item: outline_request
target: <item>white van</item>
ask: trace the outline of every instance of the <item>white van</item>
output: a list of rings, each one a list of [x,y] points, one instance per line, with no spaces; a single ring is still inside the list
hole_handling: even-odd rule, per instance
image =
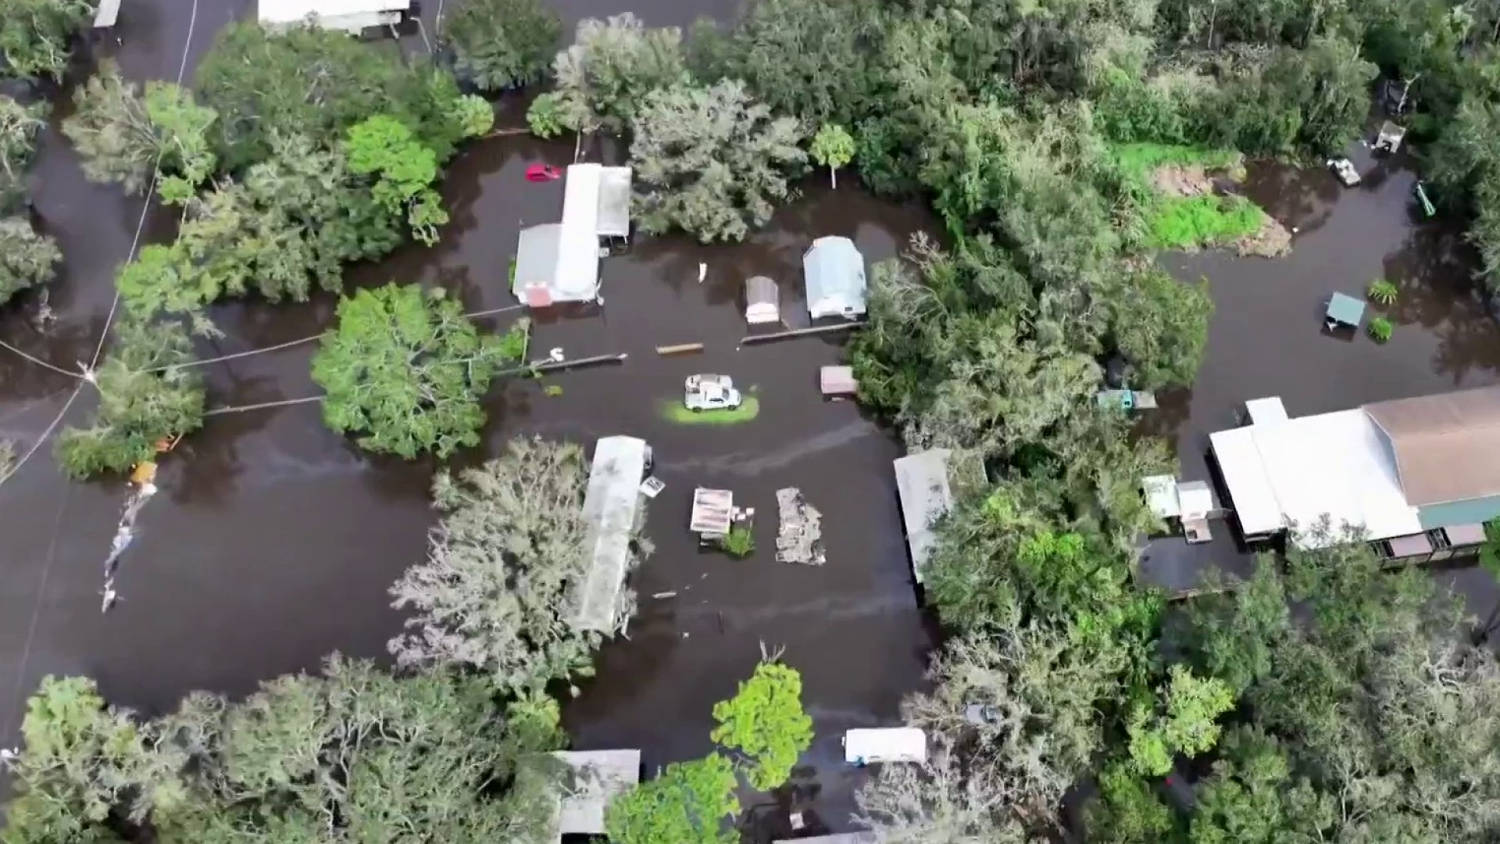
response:
[[[846,762],[858,766],[874,763],[897,762],[925,762],[927,757],[925,733],[922,729],[902,727],[898,728],[868,728],[847,730],[843,740]]]

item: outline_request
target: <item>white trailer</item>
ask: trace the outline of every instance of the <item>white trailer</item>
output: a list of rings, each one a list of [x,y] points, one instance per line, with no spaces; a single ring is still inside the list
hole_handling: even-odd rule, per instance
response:
[[[268,29],[283,30],[306,24],[324,29],[339,30],[355,35],[361,34],[366,28],[398,25],[413,15],[414,0],[259,0],[258,21]]]
[[[925,733],[921,728],[858,728],[847,730],[843,741],[847,763],[860,766],[875,763],[898,762],[911,762],[924,763],[927,757]]]

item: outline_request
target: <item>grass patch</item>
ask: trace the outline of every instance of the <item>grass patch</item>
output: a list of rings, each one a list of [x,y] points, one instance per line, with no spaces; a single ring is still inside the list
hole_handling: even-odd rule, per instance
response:
[[[730,555],[738,559],[747,558],[755,549],[755,544],[752,532],[748,527],[736,525],[730,528],[721,543],[721,547]]]
[[[1258,231],[1266,216],[1261,209],[1243,197],[1203,195],[1191,197],[1160,198],[1151,211],[1147,222],[1151,246],[1164,249],[1186,249],[1199,246],[1223,244]]]
[[[1230,149],[1217,149],[1205,147],[1172,145],[1144,142],[1142,143],[1117,144],[1110,147],[1116,165],[1126,177],[1141,184],[1149,185],[1151,171],[1163,165],[1200,166],[1208,170],[1239,168],[1242,162],[1242,155],[1237,151]]]
[[[668,421],[688,425],[728,425],[744,423],[755,419],[759,412],[758,398],[754,395],[745,395],[741,405],[734,409],[692,411],[683,406],[681,399],[669,399],[661,401],[661,416]]]

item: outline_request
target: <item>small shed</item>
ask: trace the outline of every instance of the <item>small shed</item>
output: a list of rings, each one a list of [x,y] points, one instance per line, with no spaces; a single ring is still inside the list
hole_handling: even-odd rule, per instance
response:
[[[632,555],[630,546],[640,505],[640,486],[649,462],[649,447],[644,440],[627,436],[612,436],[599,439],[596,444],[583,506],[584,517],[590,526],[586,543],[592,562],[580,593],[577,628],[612,634],[617,628],[619,599]]]
[[[103,29],[113,27],[117,22],[121,0],[100,0],[92,25],[96,29]]]
[[[745,281],[745,293],[746,301],[745,316],[747,323],[754,325],[780,322],[779,303],[779,289],[773,279],[765,276],[752,276]]]
[[[641,754],[639,748],[589,751],[557,751],[550,755],[567,766],[558,798],[557,835],[601,835],[605,834],[604,817],[608,804],[617,797],[627,792],[640,782]]]
[[[1185,537],[1189,543],[1207,542],[1212,539],[1207,519],[1215,512],[1215,506],[1210,488],[1205,481],[1178,482],[1177,488],[1180,510],[1180,519]]]
[[[810,316],[814,320],[829,316],[840,316],[850,320],[866,313],[867,289],[863,256],[848,237],[826,236],[815,240],[803,256],[807,306]]]
[[[1333,292],[1326,306],[1325,322],[1330,330],[1341,324],[1357,328],[1362,319],[1366,304],[1361,300],[1339,292]]]
[[[266,29],[282,30],[306,24],[325,29],[339,30],[358,35],[366,28],[399,25],[411,12],[412,0],[258,0],[258,20]]]
[[[1398,151],[1403,140],[1406,130],[1390,121],[1384,121],[1378,132],[1374,148],[1379,151],[1393,154]]]
[[[690,520],[690,530],[700,535],[700,540],[720,539],[727,536],[733,522],[733,494],[730,490],[699,488],[694,490]]]
[[[851,366],[821,366],[820,371],[820,388],[823,395],[829,397],[836,397],[854,395],[858,389]]]
[[[1153,475],[1142,478],[1142,487],[1148,507],[1153,514],[1162,519],[1178,518],[1182,512],[1176,479],[1171,475]]]
[[[628,167],[599,167],[596,233],[602,238],[618,238],[628,240],[630,233],[630,219],[632,180],[632,170]]]
[[[925,762],[927,757],[925,733],[921,728],[900,727],[896,728],[859,728],[847,730],[843,739],[846,763],[863,766],[867,764],[889,762]]]
[[[953,501],[949,480],[948,467],[951,451],[944,449],[931,449],[904,456],[893,461],[899,499],[916,581],[922,583],[922,569],[931,552],[935,540],[932,525],[951,509]]]

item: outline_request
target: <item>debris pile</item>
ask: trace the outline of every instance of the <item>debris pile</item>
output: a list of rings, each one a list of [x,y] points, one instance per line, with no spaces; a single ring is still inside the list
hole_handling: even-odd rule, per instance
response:
[[[826,561],[826,555],[821,539],[821,513],[809,504],[797,487],[781,488],[776,493],[779,521],[775,559],[780,562],[794,563],[808,565],[823,565]]]

